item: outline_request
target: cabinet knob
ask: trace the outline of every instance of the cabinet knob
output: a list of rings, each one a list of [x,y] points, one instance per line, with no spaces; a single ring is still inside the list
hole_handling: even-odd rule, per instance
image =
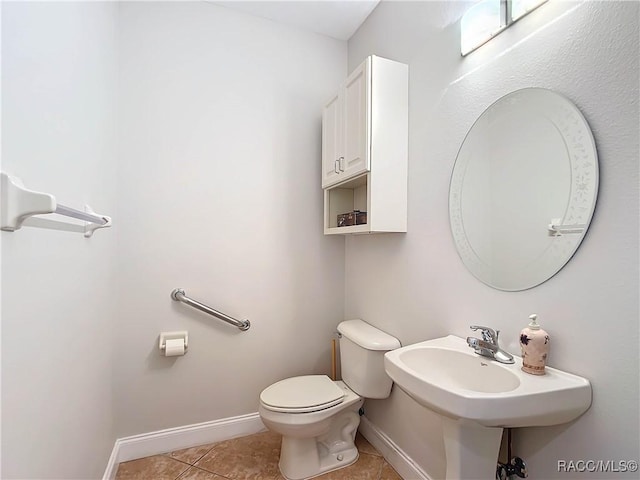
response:
[[[334,171],[337,175],[338,174],[340,173],[339,168],[340,160],[338,159],[337,158],[334,162]]]
[[[340,156],[342,157],[339,157],[338,162],[339,170],[342,172],[344,172],[344,156]]]

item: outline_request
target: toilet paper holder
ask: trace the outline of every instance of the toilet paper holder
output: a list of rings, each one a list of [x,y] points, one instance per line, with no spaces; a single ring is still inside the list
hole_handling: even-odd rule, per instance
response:
[[[167,340],[178,340],[180,339],[184,341],[184,352],[186,355],[188,348],[188,331],[175,331],[173,332],[161,332],[159,339],[159,349],[164,353],[166,349],[166,344]]]

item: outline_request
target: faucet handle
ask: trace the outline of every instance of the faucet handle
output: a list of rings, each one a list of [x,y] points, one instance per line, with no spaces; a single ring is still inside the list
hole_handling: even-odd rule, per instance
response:
[[[473,325],[469,327],[474,331],[480,330],[483,340],[495,344],[497,344],[499,333],[499,331],[495,331],[489,327]]]

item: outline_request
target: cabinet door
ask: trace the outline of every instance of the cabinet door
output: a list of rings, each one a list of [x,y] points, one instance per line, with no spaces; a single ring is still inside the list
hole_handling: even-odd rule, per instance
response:
[[[343,93],[344,98],[343,105],[343,150],[341,155],[339,169],[343,180],[366,171],[370,170],[370,150],[369,146],[370,132],[370,71],[370,57],[348,77]]]
[[[341,143],[342,139],[341,130],[342,100],[338,93],[333,98],[328,101],[323,110],[322,123],[322,188],[331,185],[341,180],[339,159],[341,155]]]

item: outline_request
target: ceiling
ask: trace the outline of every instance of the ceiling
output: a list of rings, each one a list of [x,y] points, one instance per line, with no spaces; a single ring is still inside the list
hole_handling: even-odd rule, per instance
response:
[[[341,40],[348,40],[356,31],[381,0],[304,0],[292,1],[288,0],[274,1],[258,1],[230,0],[226,1],[208,0],[212,3],[299,28],[326,35]]]

